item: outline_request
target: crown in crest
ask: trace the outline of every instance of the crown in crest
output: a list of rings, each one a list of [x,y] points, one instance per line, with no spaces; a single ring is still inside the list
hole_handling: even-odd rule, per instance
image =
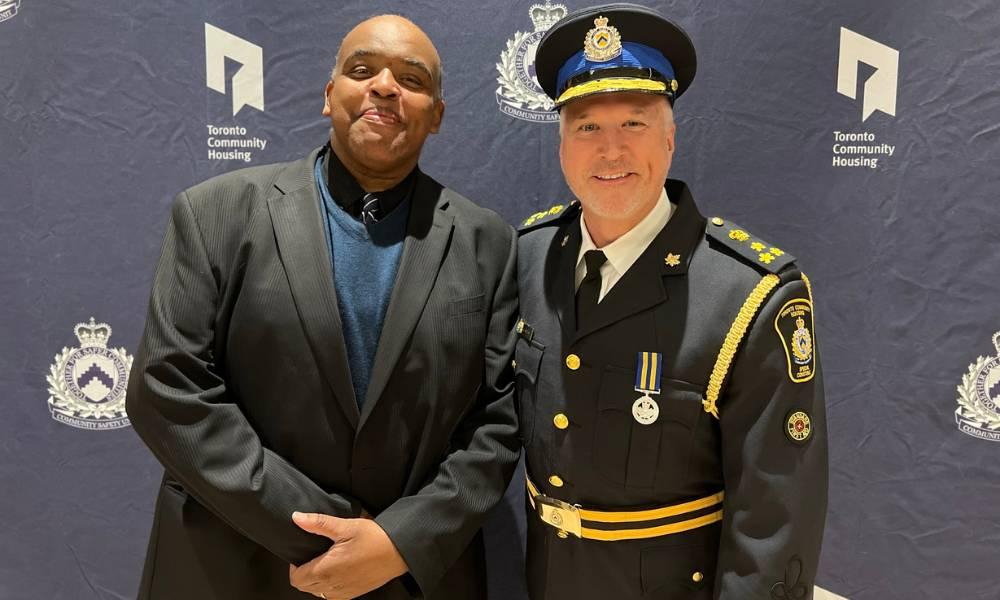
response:
[[[801,329],[805,327],[805,322],[803,318],[801,317],[797,317],[796,322],[796,324],[797,328]]]
[[[106,323],[96,323],[92,316],[88,323],[78,323],[74,329],[74,333],[80,342],[82,347],[93,346],[106,346],[112,332],[110,325]]]
[[[567,14],[568,10],[566,6],[562,4],[552,4],[551,0],[546,0],[545,4],[535,4],[530,7],[529,14],[534,26],[535,32],[548,30],[553,25]]]

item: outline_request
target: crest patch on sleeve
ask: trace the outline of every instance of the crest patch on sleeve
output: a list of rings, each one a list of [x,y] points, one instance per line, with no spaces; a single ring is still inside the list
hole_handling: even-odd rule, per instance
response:
[[[810,300],[801,298],[788,301],[781,309],[775,319],[775,328],[780,338],[786,355],[789,378],[796,383],[802,383],[810,381],[813,377],[815,372],[815,342],[812,304]]]
[[[811,418],[806,411],[793,411],[788,414],[786,418],[785,432],[789,440],[797,444],[804,444],[810,439],[812,432],[812,427]]]

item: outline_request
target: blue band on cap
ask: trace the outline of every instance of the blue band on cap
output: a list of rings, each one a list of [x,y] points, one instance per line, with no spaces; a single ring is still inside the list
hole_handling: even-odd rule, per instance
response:
[[[568,81],[576,75],[593,70],[628,67],[643,68],[650,68],[656,71],[668,81],[675,79],[674,69],[669,61],[660,51],[653,48],[639,43],[625,42],[622,46],[622,52],[618,57],[604,62],[594,62],[586,59],[584,50],[577,52],[561,67],[557,75],[557,96],[563,92]]]

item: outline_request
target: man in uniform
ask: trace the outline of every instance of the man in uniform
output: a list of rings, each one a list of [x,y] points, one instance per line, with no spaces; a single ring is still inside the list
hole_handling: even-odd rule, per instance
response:
[[[552,27],[540,43],[535,61],[539,82],[560,109],[560,158],[564,175],[577,200],[533,214],[520,227],[518,273],[521,308],[515,357],[522,439],[526,452],[529,500],[527,570],[533,600],[638,599],[804,600],[812,596],[824,525],[827,493],[827,457],[823,392],[814,334],[811,287],[792,255],[727,220],[701,216],[685,183],[667,178],[674,147],[673,103],[689,86],[695,74],[695,52],[689,37],[677,26],[648,8],[617,4],[577,11]]]
[[[438,52],[423,31],[402,17],[382,16],[361,23],[344,38],[323,102],[332,126],[328,144],[293,162],[238,170],[182,191],[175,202],[154,281],[145,330],[130,378],[126,407],[135,429],[165,468],[139,598],[143,600],[295,600],[311,598],[434,599],[477,600],[486,596],[486,576],[480,524],[505,491],[518,457],[511,359],[516,311],[516,235],[500,217],[443,187],[416,167],[425,138],[438,130],[443,112]]]

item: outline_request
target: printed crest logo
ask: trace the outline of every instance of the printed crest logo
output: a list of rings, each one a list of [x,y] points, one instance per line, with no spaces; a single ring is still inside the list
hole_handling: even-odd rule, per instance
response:
[[[21,0],[0,0],[0,22],[3,22],[12,18],[17,15],[20,6]]]
[[[49,397],[48,404],[53,418],[61,423],[82,429],[101,430],[122,428],[130,425],[125,409],[125,395],[132,358],[124,348],[110,349],[107,344],[113,330],[107,323],[97,323],[92,316],[88,323],[78,323],[74,329],[81,347],[65,348],[56,357],[47,377]]]
[[[974,437],[991,441],[1000,441],[1000,331],[993,335],[994,346],[998,354],[994,356],[981,356],[973,363],[957,388],[958,394],[958,407],[955,412],[956,423],[960,431]]]
[[[500,85],[495,92],[500,110],[507,115],[523,120],[537,122],[558,122],[558,114],[554,109],[554,103],[543,91],[537,81],[534,66],[535,55],[539,42],[549,28],[568,13],[566,5],[552,3],[547,0],[544,5],[536,4],[530,8],[529,14],[534,26],[534,32],[516,32],[513,38],[509,39],[496,67],[499,74],[497,81]]]

